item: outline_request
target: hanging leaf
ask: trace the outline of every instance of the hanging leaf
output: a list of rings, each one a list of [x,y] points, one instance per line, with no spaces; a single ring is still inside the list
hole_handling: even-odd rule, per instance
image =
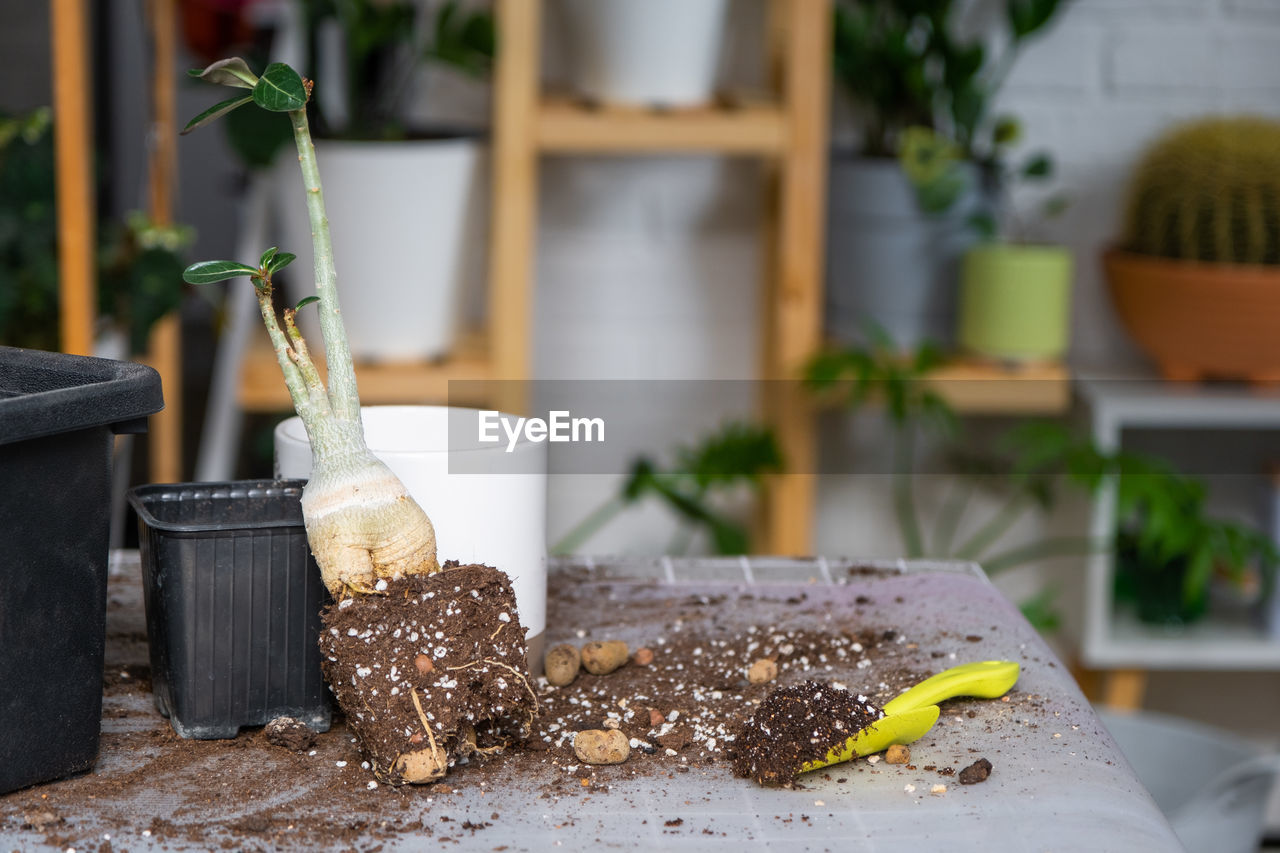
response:
[[[188,267],[183,273],[183,280],[191,284],[207,284],[244,276],[250,276],[257,273],[257,269],[236,262],[221,260],[197,262]]]
[[[251,70],[245,61],[237,56],[226,59],[220,60],[202,69],[194,69],[187,72],[191,76],[215,84],[248,89],[253,89],[259,79]]]
[[[208,124],[224,115],[253,100],[253,95],[228,99],[217,104],[195,117],[185,126],[180,135],[185,135],[200,127]]]
[[[302,108],[307,100],[306,88],[300,75],[285,63],[271,63],[253,88],[253,99],[258,106],[273,112],[289,112]]]
[[[295,313],[308,305],[319,302],[320,298],[316,295],[311,295],[300,300],[294,308]]]

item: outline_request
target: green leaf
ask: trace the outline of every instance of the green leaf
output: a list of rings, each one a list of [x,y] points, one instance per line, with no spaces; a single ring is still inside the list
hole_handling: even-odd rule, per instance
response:
[[[967,225],[984,241],[994,241],[998,234],[998,225],[995,217],[989,212],[973,213],[967,220]]]
[[[284,63],[271,63],[253,88],[253,99],[258,106],[273,112],[288,112],[300,109],[306,104],[307,98],[306,88],[300,75],[294,70]]]
[[[1017,118],[1010,116],[1001,116],[996,122],[992,132],[993,142],[998,146],[1013,144],[1021,138],[1022,133],[1021,124]]]
[[[268,267],[272,259],[278,251],[278,247],[272,247],[263,252],[260,258],[259,267],[261,268]]]
[[[1052,158],[1047,153],[1039,153],[1028,160],[1023,166],[1021,172],[1024,178],[1047,178],[1052,174],[1053,168]]]
[[[1023,39],[1042,28],[1055,14],[1060,0],[1007,0],[1007,18],[1013,31],[1015,41]]]
[[[197,262],[191,265],[183,272],[183,280],[192,284],[207,284],[244,276],[250,276],[257,273],[257,269],[237,262],[221,260]]]
[[[318,303],[321,299],[316,295],[311,295],[302,299],[295,305],[294,310],[295,313],[305,307],[314,303]]]
[[[215,84],[248,89],[253,89],[259,79],[251,70],[248,65],[242,58],[232,57],[215,62],[201,70],[194,69],[189,71],[189,75]]]
[[[246,96],[233,98],[220,102],[192,119],[181,131],[181,135],[185,135],[200,127],[208,124],[243,105],[253,101],[253,96]]]
[[[296,255],[292,253],[283,252],[274,256],[268,267],[268,271],[273,274],[287,266],[296,259]]]

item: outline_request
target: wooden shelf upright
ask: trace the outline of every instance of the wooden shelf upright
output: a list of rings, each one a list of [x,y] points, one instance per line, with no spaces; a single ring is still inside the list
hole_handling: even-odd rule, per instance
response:
[[[821,333],[831,9],[830,0],[770,0],[771,59],[776,59],[774,96],[765,103],[664,111],[606,105],[591,106],[546,96],[539,90],[542,0],[496,0],[500,41],[494,91],[492,280],[490,306],[508,315],[502,324],[519,332],[492,340],[495,377],[522,378],[529,351],[528,323],[536,229],[539,154],[552,152],[626,155],[682,152],[757,155],[771,163],[769,247],[763,297],[760,377],[765,380],[797,378],[803,363],[820,345]],[[766,382],[761,409],[776,431],[789,471],[806,472],[777,476],[770,485],[755,548],[763,552],[799,554],[809,552],[815,495],[813,411],[793,382]]]
[[[89,42],[86,0],[53,0],[49,7],[52,64],[58,230],[58,253],[61,350],[72,354],[93,355],[97,297],[95,256],[96,232],[92,151],[92,119],[90,75],[91,46]],[[149,157],[149,205],[152,220],[159,225],[171,224],[175,154],[174,93],[173,70],[177,30],[174,0],[150,0],[147,6],[154,54],[152,115],[154,146]],[[179,319],[175,311],[157,322],[142,360],[160,372],[166,408],[150,418],[150,475],[152,482],[174,482],[182,479],[181,432],[181,372]]]

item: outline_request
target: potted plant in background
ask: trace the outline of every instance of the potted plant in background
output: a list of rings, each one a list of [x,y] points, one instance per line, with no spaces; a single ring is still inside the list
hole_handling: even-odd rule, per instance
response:
[[[1180,474],[1158,460],[1128,456],[1118,471],[1117,504],[1120,521],[1115,540],[1115,601],[1132,606],[1140,620],[1149,624],[1175,628],[1199,621],[1210,609],[1212,588],[1217,585],[1238,590],[1251,589],[1263,599],[1274,586],[1276,566],[1280,559],[1275,541],[1253,526],[1212,516],[1206,508],[1207,492],[1202,481]]]
[[[1073,258],[1068,248],[1035,240],[1032,233],[1038,221],[1059,215],[1068,203],[1062,195],[1054,194],[1043,200],[1034,214],[1005,216],[1002,230],[993,215],[981,214],[971,220],[982,240],[965,252],[961,267],[958,312],[957,341],[962,351],[986,359],[1015,364],[1058,361],[1066,354],[1070,340],[1071,297]],[[1030,156],[1020,167],[1005,172],[1001,184],[1008,187],[1014,180],[1042,181],[1052,177],[1052,161],[1044,153]]]
[[[954,35],[960,6],[952,0],[929,0],[909,4],[888,0],[849,0],[837,3],[834,30],[835,80],[862,135],[857,154],[836,153],[830,167],[826,315],[829,334],[842,341],[856,341],[869,321],[888,331],[894,340],[910,350],[927,338],[948,343],[955,327],[955,280],[959,259],[976,238],[969,222],[973,216],[995,208],[999,167],[1008,144],[1016,137],[1016,121],[990,115],[991,105],[1015,58],[1033,36],[1041,32],[1059,11],[1060,0],[1007,0],[1003,7],[1007,37],[999,54],[993,57],[982,40],[962,41]]]
[[[750,536],[744,526],[724,512],[722,504],[745,489],[755,494],[762,488],[765,475],[783,472],[783,459],[775,437],[769,428],[750,423],[730,422],[693,445],[676,447],[673,461],[666,466],[645,455],[635,459],[616,496],[611,497],[575,525],[552,548],[553,553],[564,555],[579,552],[583,545],[624,510],[652,497],[665,504],[682,523],[665,554],[685,554],[695,534],[703,532],[717,555],[747,554]]]
[[[1125,231],[1118,246],[1105,252],[1103,259],[1113,303],[1127,330],[1169,380],[1194,380],[1217,377],[1280,383],[1280,120],[1251,117],[1214,117],[1174,128],[1156,141],[1138,164],[1129,191]]]
[[[22,116],[0,117],[0,343],[53,351],[58,350],[58,281],[54,159],[51,114],[47,108]],[[132,214],[125,222],[106,221],[98,232],[98,352],[119,359],[144,352],[153,324],[180,305],[185,290],[180,276],[185,265],[180,254],[191,238],[189,227],[156,227],[141,213]]]
[[[359,361],[419,361],[442,357],[451,350],[463,313],[463,294],[483,281],[485,210],[484,149],[478,129],[419,123],[422,95],[433,79],[422,73],[425,62],[480,78],[490,70],[495,48],[494,22],[488,11],[462,9],[456,0],[448,0],[429,14],[415,0],[302,0],[309,73],[321,93],[313,106],[319,158],[330,200],[335,247],[348,264],[365,272],[365,296],[345,309],[352,354]],[[281,212],[284,243],[305,246],[311,230],[303,211],[286,206]],[[285,156],[277,173],[283,198],[302,191],[293,157]],[[306,257],[291,271],[307,293],[314,275]],[[235,115],[237,121],[262,121],[261,117]]]
[[[566,0],[562,7],[573,65],[571,77],[576,93],[598,102],[668,107],[697,106],[709,103],[713,97],[727,9],[727,0]]]
[[[1200,617],[1208,607],[1210,580],[1217,576],[1237,583],[1252,572],[1260,573],[1262,587],[1271,588],[1276,560],[1276,547],[1257,529],[1209,516],[1202,482],[1178,473],[1164,460],[1124,451],[1105,452],[1061,423],[1033,422],[1018,425],[998,438],[992,451],[976,451],[958,440],[958,421],[947,403],[928,385],[927,374],[941,359],[937,350],[926,344],[905,360],[894,343],[881,336],[873,345],[828,350],[813,358],[806,369],[806,383],[817,392],[828,395],[842,392],[853,410],[875,399],[884,405],[891,435],[893,506],[904,557],[975,560],[991,575],[1042,560],[1113,550],[1117,564],[1117,599],[1134,603],[1142,619],[1163,624],[1180,623]],[[1021,544],[1001,546],[1020,519],[1052,510],[1065,485],[1091,496],[1111,477],[1118,481],[1117,534],[1114,541],[1092,541],[1085,535],[1052,536]],[[931,525],[923,524],[915,484],[921,441],[941,443],[949,469],[958,475],[939,504]],[[1053,587],[1021,603],[1023,612],[1038,628],[1047,629],[1058,625]],[[975,498],[983,494],[993,501],[992,510],[979,520],[972,519]]]

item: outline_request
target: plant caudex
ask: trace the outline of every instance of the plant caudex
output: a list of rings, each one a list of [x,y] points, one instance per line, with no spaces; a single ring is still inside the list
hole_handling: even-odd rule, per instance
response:
[[[259,78],[241,58],[222,60],[191,74],[212,83],[248,90],[246,94],[223,101],[196,117],[183,129],[185,134],[249,103],[271,112],[288,114],[306,189],[306,202],[312,230],[317,294],[278,315],[273,304],[273,276],[296,256],[269,248],[254,266],[231,261],[209,261],[193,264],[184,273],[185,280],[197,285],[248,276],[257,292],[261,313],[295,409],[307,430],[313,453],[313,472],[301,498],[308,539],[327,588],[338,599],[350,592],[372,592],[378,580],[438,572],[435,534],[430,520],[390,469],[370,452],[365,442],[354,370],[338,302],[337,280],[320,176],[306,113],[311,84],[284,63],[271,64]],[[317,301],[328,366],[328,388],[323,382],[295,321],[297,309]]]

